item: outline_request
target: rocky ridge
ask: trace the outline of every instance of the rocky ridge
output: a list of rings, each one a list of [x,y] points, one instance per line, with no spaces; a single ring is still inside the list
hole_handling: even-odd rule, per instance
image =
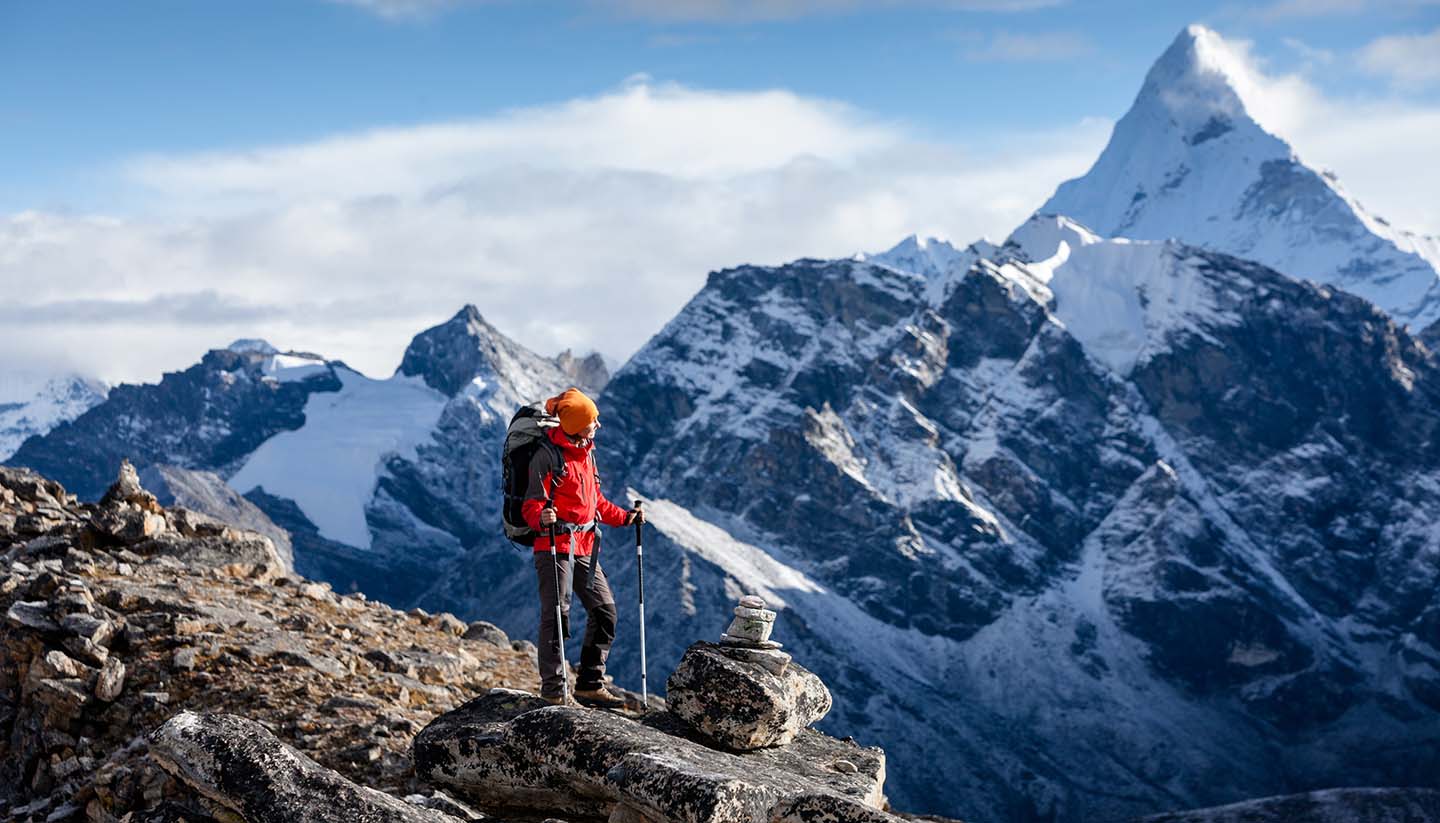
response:
[[[448,614],[402,613],[358,595],[339,596],[328,586],[288,575],[269,539],[181,508],[160,508],[127,467],[99,504],[81,503],[61,486],[28,470],[0,469],[0,680],[0,817],[18,821],[206,821],[235,819],[203,795],[166,775],[150,758],[146,734],[180,710],[241,713],[287,745],[352,780],[398,795],[424,791],[411,773],[409,747],[414,734],[441,713],[494,686],[536,688],[532,649],[485,623],[465,624]]]
[[[555,813],[615,823],[898,822],[885,808],[883,752],[808,729],[831,705],[823,684],[785,656],[778,669],[806,682],[800,710],[791,689],[775,687],[776,660],[750,658],[755,649],[726,646],[731,676],[707,685],[682,667],[676,676],[702,688],[687,700],[744,716],[794,715],[785,735],[712,749],[713,728],[693,721],[716,711],[672,715],[659,698],[640,717],[551,704],[514,686],[536,687],[533,645],[511,641],[492,624],[393,609],[290,575],[270,539],[179,507],[163,508],[127,462],[97,504],[86,504],[32,471],[0,468],[0,602],[6,624],[0,642],[1,812],[14,821],[323,823],[345,821],[421,823],[480,819],[498,810],[519,821]],[[748,599],[738,612],[762,612],[763,603]],[[699,643],[693,651],[708,658],[712,644]]]

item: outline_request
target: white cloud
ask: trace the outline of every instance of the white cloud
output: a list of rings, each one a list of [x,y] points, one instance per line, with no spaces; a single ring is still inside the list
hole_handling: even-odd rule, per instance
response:
[[[1358,55],[1359,64],[1368,71],[1388,77],[1399,86],[1420,87],[1440,82],[1440,27],[1426,34],[1386,36],[1376,39],[1361,49]]]
[[[1,314],[0,364],[62,355],[94,364],[105,380],[150,380],[194,362],[204,350],[250,335],[340,358],[372,375],[391,372],[412,335],[473,301],[495,325],[538,352],[596,348],[621,361],[663,325],[718,267],[882,249],[913,230],[968,242],[983,234],[1000,238],[1049,195],[1059,180],[1083,172],[1108,135],[1109,122],[1088,121],[985,145],[942,145],[919,140],[904,125],[883,122],[845,105],[778,92],[731,93],[652,84],[641,77],[608,94],[469,121],[345,135],[303,144],[181,156],[149,156],[126,164],[122,173],[142,196],[145,217],[79,216],[32,212],[0,218],[0,281],[21,297]]]

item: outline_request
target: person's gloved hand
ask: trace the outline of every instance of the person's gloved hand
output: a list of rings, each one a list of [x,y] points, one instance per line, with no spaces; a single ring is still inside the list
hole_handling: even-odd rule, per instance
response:
[[[540,512],[539,522],[542,528],[547,528],[556,522],[556,510],[552,507],[547,506]]]
[[[625,523],[627,525],[642,524],[646,522],[643,509],[632,509],[627,513],[627,517]]]

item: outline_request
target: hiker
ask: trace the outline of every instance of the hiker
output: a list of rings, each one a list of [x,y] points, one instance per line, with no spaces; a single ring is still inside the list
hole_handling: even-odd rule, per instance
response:
[[[538,533],[533,554],[541,606],[537,659],[542,680],[541,696],[555,704],[564,702],[566,671],[557,621],[556,597],[560,598],[561,623],[567,625],[571,591],[578,593],[587,615],[574,698],[583,704],[606,708],[623,707],[626,700],[605,686],[605,665],[615,634],[617,612],[614,598],[602,569],[596,563],[591,581],[592,552],[596,542],[598,524],[620,527],[644,522],[643,510],[625,510],[607,500],[600,491],[598,473],[593,456],[594,438],[600,426],[595,402],[575,387],[545,401],[545,411],[559,419],[560,425],[547,431],[563,460],[563,470],[555,464],[555,450],[538,448],[530,460],[527,493],[520,510],[526,523]],[[549,535],[552,523],[556,531],[556,551],[553,562]]]

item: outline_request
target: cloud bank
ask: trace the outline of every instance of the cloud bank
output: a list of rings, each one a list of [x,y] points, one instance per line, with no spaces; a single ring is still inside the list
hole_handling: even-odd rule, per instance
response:
[[[57,353],[90,364],[106,380],[153,380],[238,337],[264,336],[277,346],[314,350],[377,376],[391,373],[412,335],[472,302],[501,329],[539,352],[595,348],[619,363],[658,330],[718,267],[883,249],[914,230],[968,242],[984,234],[1001,237],[1049,194],[1057,181],[1083,170],[1108,135],[1108,122],[1087,121],[1007,140],[1004,146],[937,145],[845,105],[779,91],[737,93],[691,89],[635,78],[606,94],[472,120],[342,135],[306,143],[238,151],[135,158],[120,170],[146,217],[29,212],[0,217],[0,277],[26,297],[0,310],[0,322],[17,331],[0,343],[0,363],[45,363]]]
[[[117,170],[134,210],[86,215],[33,211],[0,216],[0,279],[13,297],[0,311],[0,360],[8,371],[79,367],[109,382],[153,380],[238,337],[265,337],[278,346],[320,352],[375,376],[392,372],[411,336],[472,302],[504,332],[539,352],[598,349],[618,364],[662,327],[717,268],[882,250],[913,231],[964,243],[984,235],[1000,239],[1052,193],[1058,182],[1085,172],[1109,135],[1110,120],[1092,119],[1032,132],[1011,132],[987,143],[925,139],[907,124],[882,120],[847,105],[779,90],[741,93],[680,87],[637,77],[604,94],[468,120],[338,135],[305,143],[176,156],[138,156]],[[1272,75],[1239,43],[1248,75],[1246,95],[1264,125],[1291,140],[1304,160],[1334,169],[1367,206],[1399,226],[1440,230],[1440,168],[1431,161],[1440,110],[1397,98],[1360,101],[1327,96],[1303,75]]]

